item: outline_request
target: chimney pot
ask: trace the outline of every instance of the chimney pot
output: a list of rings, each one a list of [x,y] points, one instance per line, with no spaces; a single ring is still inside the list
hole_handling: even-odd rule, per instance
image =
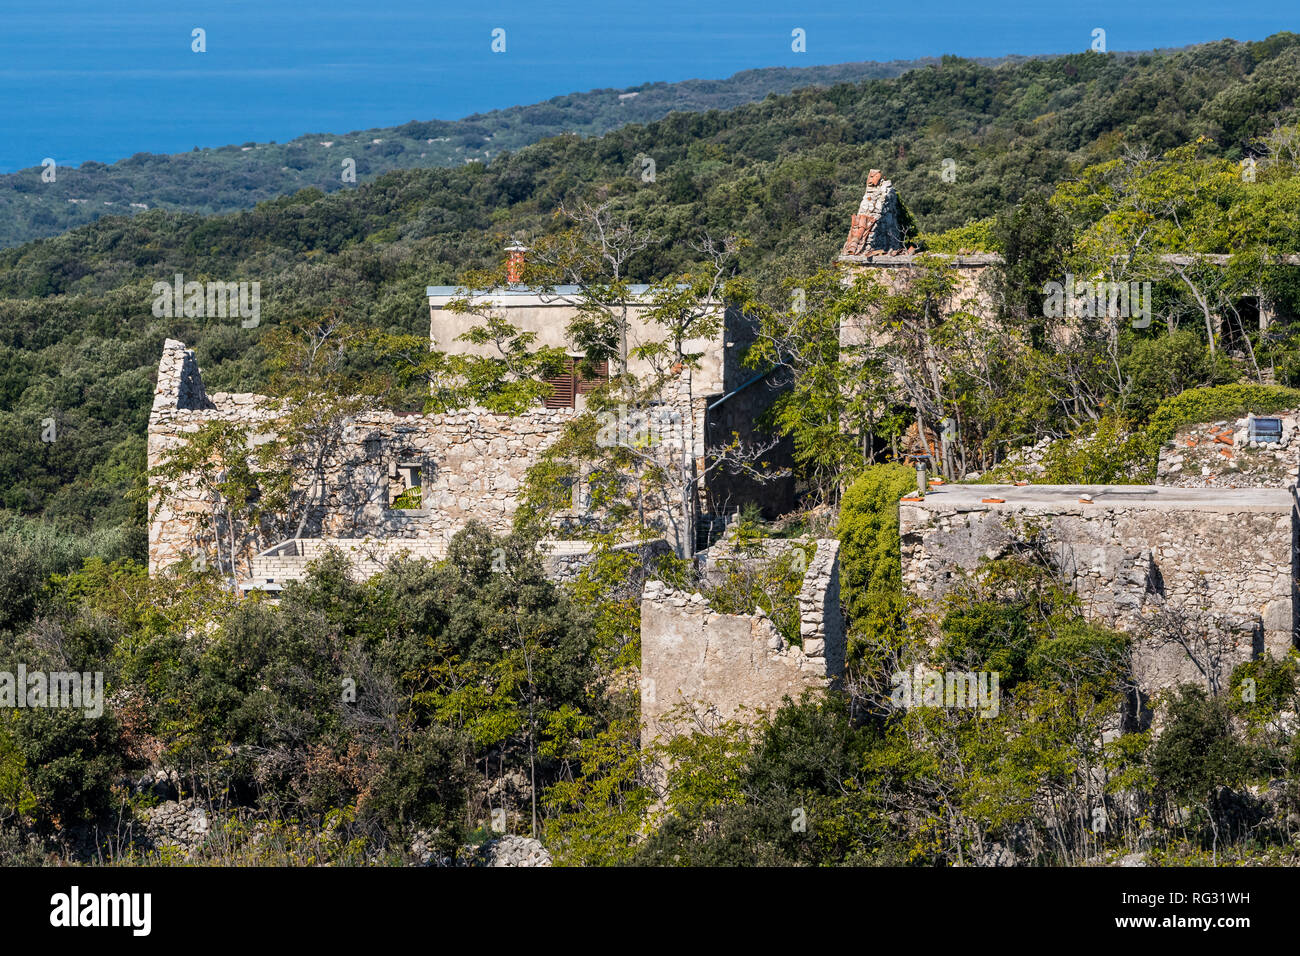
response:
[[[517,241],[513,241],[506,247],[507,257],[507,278],[509,283],[513,285],[521,283],[522,279],[525,261],[525,254],[529,248]]]

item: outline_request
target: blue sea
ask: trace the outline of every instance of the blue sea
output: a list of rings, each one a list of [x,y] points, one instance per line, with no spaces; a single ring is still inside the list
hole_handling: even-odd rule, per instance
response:
[[[142,151],[165,153],[254,141],[285,141],[305,133],[334,133],[436,118],[450,119],[575,91],[692,78],[721,78],[743,69],[956,54],[976,57],[1087,50],[1100,28],[1109,50],[1154,49],[1219,39],[1259,39],[1297,24],[1295,2],[1208,3],[1203,0],[1133,2],[973,4],[966,0],[895,3],[831,0],[809,4],[778,0],[708,3],[679,0],[566,0],[452,3],[441,0],[312,0],[20,0],[2,0],[0,22],[0,172],[36,166],[47,156],[64,165],[93,160],[108,162]],[[492,51],[495,30],[504,31],[504,52]],[[805,51],[794,51],[793,31],[803,30]],[[194,52],[196,30],[201,30],[206,52]]]

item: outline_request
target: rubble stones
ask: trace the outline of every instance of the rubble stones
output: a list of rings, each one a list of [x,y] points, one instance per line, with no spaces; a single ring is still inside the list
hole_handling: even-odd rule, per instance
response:
[[[1289,411],[1267,416],[1281,418],[1282,434],[1278,442],[1251,441],[1249,435],[1251,415],[1237,420],[1195,424],[1182,427],[1160,450],[1157,468],[1157,483],[1180,487],[1216,487],[1241,488],[1294,487],[1300,470],[1300,443],[1295,432],[1300,425],[1300,411]]]
[[[552,857],[540,841],[526,837],[514,835],[506,835],[485,844],[480,848],[473,865],[489,867],[549,867],[553,865]]]
[[[470,845],[462,846],[457,859],[441,855],[433,848],[435,835],[421,831],[416,833],[409,848],[410,853],[422,866],[509,867],[552,867],[553,857],[540,841],[527,837],[515,835],[503,835],[477,847]]]
[[[191,800],[174,800],[165,802],[143,811],[146,817],[146,835],[155,845],[175,847],[189,854],[199,847],[208,835],[210,824],[206,811]]]

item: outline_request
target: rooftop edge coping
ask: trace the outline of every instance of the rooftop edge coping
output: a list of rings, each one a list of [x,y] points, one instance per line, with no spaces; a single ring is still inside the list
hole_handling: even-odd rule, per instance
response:
[[[1286,488],[1194,488],[1154,485],[966,485],[947,484],[930,489],[922,500],[903,500],[903,504],[932,511],[945,510],[971,511],[1025,508],[1083,513],[1090,509],[1106,510],[1129,509],[1181,511],[1290,513],[1297,505],[1294,492]],[[1086,494],[1093,499],[1086,503],[1080,500]],[[1002,498],[1001,502],[985,501],[990,498]]]

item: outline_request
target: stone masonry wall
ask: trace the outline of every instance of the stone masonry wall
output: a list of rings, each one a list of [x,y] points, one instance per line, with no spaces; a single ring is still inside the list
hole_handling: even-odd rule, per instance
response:
[[[365,578],[382,572],[392,560],[403,554],[413,559],[440,560],[446,556],[446,543],[439,539],[316,538],[292,540],[273,547],[253,558],[249,577],[254,585],[284,582],[304,578],[308,564],[322,557],[331,549],[337,549],[350,560],[355,576]]]
[[[845,629],[839,603],[838,541],[818,540],[816,556],[810,561],[800,593],[802,647],[788,643],[761,609],[751,616],[716,613],[702,595],[676,591],[657,581],[646,582],[641,609],[641,720],[643,741],[671,733],[675,722],[669,712],[681,705],[715,713],[722,719],[753,719],[758,711],[778,709],[785,697],[797,700],[805,690],[824,690],[843,675],[845,655]]]
[[[1181,637],[1217,668],[1220,680],[1236,665],[1266,650],[1280,658],[1293,646],[1295,593],[1293,498],[1283,490],[1260,491],[1252,501],[1246,493],[1184,492],[1174,501],[1105,501],[1102,489],[1042,487],[1027,490],[1039,496],[1060,489],[1059,503],[1017,503],[1013,486],[987,485],[975,494],[1007,502],[946,504],[944,494],[928,494],[924,501],[899,504],[904,586],[933,607],[985,559],[1008,555],[1035,538],[1080,597],[1089,617],[1138,636],[1133,665],[1140,686],[1149,693],[1177,682],[1207,680],[1194,659],[1172,638]],[[1097,493],[1093,501],[1078,501],[1090,491]],[[1141,485],[1126,493],[1141,498]]]
[[[155,391],[153,410],[159,412],[177,409],[202,409],[214,407],[205,392],[197,362],[193,350],[187,349],[179,340],[167,339],[164,344]]]
[[[591,542],[579,540],[549,540],[539,543],[539,549],[543,555],[543,566],[548,579],[560,583],[571,583],[577,580],[584,570],[593,564],[599,552]],[[643,543],[631,543],[613,546],[610,550],[636,554],[637,562],[629,576],[628,584],[640,588],[658,560],[674,552],[665,539],[654,539]]]
[[[340,447],[327,463],[325,506],[315,506],[304,530],[304,538],[393,538],[430,540],[440,549],[471,519],[478,519],[497,533],[508,531],[527,469],[558,436],[564,419],[573,412],[537,408],[514,418],[474,409],[455,414],[407,417],[384,411],[358,417],[346,430]],[[183,503],[155,507],[150,520],[150,568],[153,573],[195,552],[204,505],[188,494]],[[160,463],[166,450],[182,444],[185,433],[216,417],[251,422],[268,418],[251,405],[230,407],[225,401],[212,410],[172,412],[151,422],[149,446],[150,467]],[[414,462],[421,466],[422,508],[391,509],[390,464]]]
[[[414,415],[378,410],[356,416],[345,430],[340,445],[326,462],[325,501],[316,503],[301,533],[303,539],[401,539],[431,542],[432,553],[441,554],[454,534],[475,518],[499,534],[510,529],[526,474],[575,414],[574,410],[535,407],[513,417],[475,408],[439,415]],[[170,339],[164,348],[148,435],[148,463],[151,470],[165,462],[168,452],[183,445],[187,435],[213,419],[252,425],[255,441],[258,425],[268,427],[275,414],[262,397],[248,394],[205,393],[193,351]],[[155,495],[150,507],[149,562],[150,574],[199,555],[212,559],[211,543],[203,540],[202,531],[210,507],[192,487],[178,487],[160,496],[161,482],[151,477]],[[392,508],[394,466],[413,465],[420,467],[422,495],[420,508]],[[687,423],[702,455],[702,413]],[[241,558],[247,562],[274,541],[249,542]],[[671,524],[652,502],[647,515],[670,532]],[[312,476],[304,473],[298,485],[307,488]]]
[[[439,538],[313,538],[293,539],[269,548],[252,559],[250,574],[242,586],[248,590],[305,579],[310,563],[322,557],[331,549],[341,552],[350,562],[353,576],[361,580],[380,573],[397,557],[435,561],[444,559],[447,554],[447,542]],[[544,540],[538,547],[546,577],[558,583],[573,583],[601,552],[590,542],[579,540]],[[655,539],[647,542],[616,545],[610,549],[634,554],[638,560],[625,583],[637,594],[659,557],[672,554],[672,550],[664,539]]]
[[[261,406],[261,396],[244,393],[206,393],[194,353],[180,342],[170,339],[165,342],[149,421],[147,441],[147,466],[151,471],[165,463],[169,453],[183,446],[188,435],[194,433],[206,422],[220,420],[245,423],[255,427],[270,418],[270,412]],[[163,485],[161,480],[151,475],[149,482],[153,493],[149,506],[149,569],[151,574],[177,562],[209,555],[210,546],[200,539],[199,529],[211,506],[189,482],[172,487],[165,496],[158,494]]]
[[[514,417],[473,409],[446,415],[410,416],[381,410],[357,417],[344,432],[341,446],[327,463],[325,507],[316,507],[303,531],[303,538],[388,538],[427,539],[440,549],[471,519],[478,519],[499,533],[508,530],[526,471],[556,438],[572,410],[536,408]],[[186,434],[217,418],[256,426],[273,418],[259,396],[221,393],[206,396],[191,350],[170,339],[165,346],[149,429],[148,462],[151,469],[163,463],[169,450],[183,446]],[[192,489],[182,488],[164,504],[156,496],[150,512],[149,553],[151,573],[206,550],[199,533],[207,506]],[[421,465],[422,508],[391,509],[390,465],[410,462]]]

